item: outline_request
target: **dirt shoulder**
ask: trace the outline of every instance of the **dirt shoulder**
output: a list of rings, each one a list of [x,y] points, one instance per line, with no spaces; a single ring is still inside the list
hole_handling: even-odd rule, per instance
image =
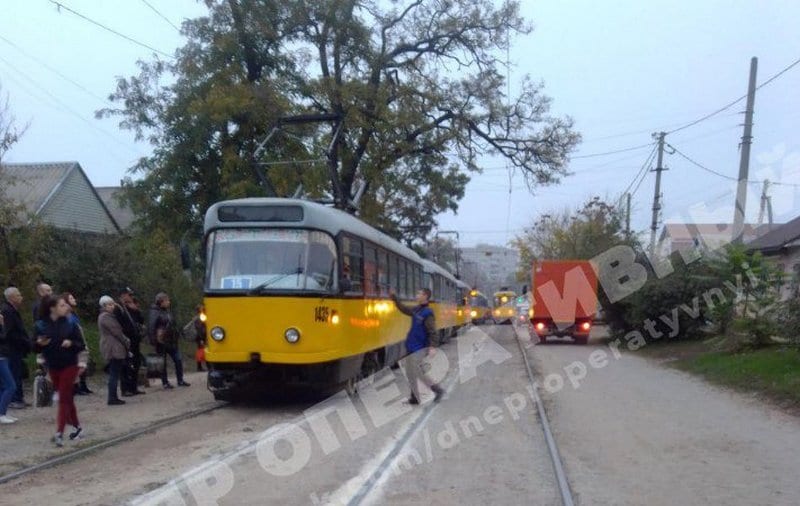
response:
[[[0,426],[0,438],[3,450],[0,454],[0,476],[68,452],[141,429],[153,423],[188,412],[217,404],[205,386],[205,373],[187,373],[186,380],[191,383],[190,387],[163,390],[159,380],[151,380],[151,387],[145,388],[146,394],[124,398],[126,405],[109,407],[106,403],[105,375],[96,375],[90,379],[90,387],[95,393],[85,396],[75,396],[78,416],[84,429],[84,439],[75,442],[65,441],[64,448],[56,448],[50,440],[55,431],[57,404],[49,407],[37,408],[31,407],[21,410],[9,410],[10,414],[20,419],[16,424]],[[26,395],[27,400],[33,400],[28,380]]]

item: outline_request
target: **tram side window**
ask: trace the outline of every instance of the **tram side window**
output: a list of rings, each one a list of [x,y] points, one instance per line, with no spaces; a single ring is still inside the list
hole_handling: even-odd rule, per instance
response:
[[[399,296],[406,299],[409,298],[408,281],[408,263],[404,260],[400,260],[398,265],[399,287]]]
[[[389,268],[387,251],[382,250],[377,250],[378,258],[378,274],[377,278],[378,282],[378,291],[380,296],[389,296]]]
[[[365,246],[364,251],[364,291],[365,295],[374,297],[378,295],[378,280],[376,250],[373,246]]]
[[[389,255],[389,264],[390,287],[393,292],[401,296],[400,285],[399,276],[400,274],[399,261],[398,257],[394,255]]]
[[[341,287],[343,292],[353,294],[357,294],[363,292],[363,248],[360,240],[347,237],[342,237],[342,252],[343,258]],[[348,282],[350,286],[347,286]]]

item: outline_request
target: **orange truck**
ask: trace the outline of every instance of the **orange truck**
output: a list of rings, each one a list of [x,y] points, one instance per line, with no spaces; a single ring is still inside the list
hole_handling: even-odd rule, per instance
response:
[[[541,260],[533,262],[531,286],[533,305],[531,315],[532,330],[541,343],[545,343],[549,336],[571,336],[576,343],[587,344],[597,307],[597,290],[598,282],[596,272],[590,261],[580,260]]]

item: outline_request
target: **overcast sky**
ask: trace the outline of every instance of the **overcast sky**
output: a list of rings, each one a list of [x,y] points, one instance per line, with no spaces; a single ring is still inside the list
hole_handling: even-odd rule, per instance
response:
[[[593,195],[615,199],[633,180],[652,151],[650,146],[606,156],[586,156],[650,144],[652,132],[673,129],[707,114],[745,94],[751,55],[759,58],[759,84],[800,58],[800,2],[793,0],[660,0],[592,1],[523,1],[524,15],[536,25],[533,34],[513,40],[511,81],[517,83],[524,73],[544,82],[546,93],[554,99],[554,113],[571,115],[584,140],[571,164],[572,175],[556,186],[539,189],[531,196],[518,174],[512,180],[509,196],[509,175],[501,160],[486,159],[484,174],[474,176],[457,215],[441,216],[441,230],[459,230],[462,247],[482,242],[503,244],[542,213],[577,206]],[[104,99],[115,87],[115,77],[136,73],[136,59],[149,59],[151,51],[107,32],[45,0],[0,0],[0,84],[19,123],[30,123],[23,139],[8,155],[6,161],[24,162],[78,160],[96,186],[117,185],[135,159],[148,154],[150,146],[135,142],[129,132],[120,131],[113,120],[94,120],[94,111],[107,105]],[[800,161],[800,68],[799,64],[757,92],[750,179],[784,182],[771,190],[777,222],[800,215],[800,188]],[[191,0],[147,0],[168,20],[164,20],[142,0],[63,0],[63,4],[105,25],[168,54],[184,41],[172,25],[205,12],[204,6]],[[731,221],[736,183],[699,169],[676,153],[665,157],[669,170],[663,174],[664,221]],[[738,176],[743,101],[723,113],[667,137],[667,142],[701,165],[730,177]],[[636,230],[649,229],[655,175],[648,173],[633,197],[633,225]],[[750,184],[747,205],[749,220],[757,219],[761,184]]]

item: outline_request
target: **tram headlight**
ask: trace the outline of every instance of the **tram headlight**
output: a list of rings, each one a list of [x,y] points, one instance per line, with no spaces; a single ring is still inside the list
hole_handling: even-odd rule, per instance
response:
[[[477,317],[477,312],[476,310],[473,310],[470,312],[470,316],[473,318]]]
[[[288,342],[293,344],[298,342],[300,338],[300,332],[295,328],[289,328],[285,331],[284,336],[287,341]]]
[[[210,334],[212,339],[218,342],[222,341],[225,337],[225,332],[223,328],[218,326],[216,326],[211,329]]]
[[[336,311],[332,311],[330,322],[334,325],[338,325],[340,322],[340,317]]]

